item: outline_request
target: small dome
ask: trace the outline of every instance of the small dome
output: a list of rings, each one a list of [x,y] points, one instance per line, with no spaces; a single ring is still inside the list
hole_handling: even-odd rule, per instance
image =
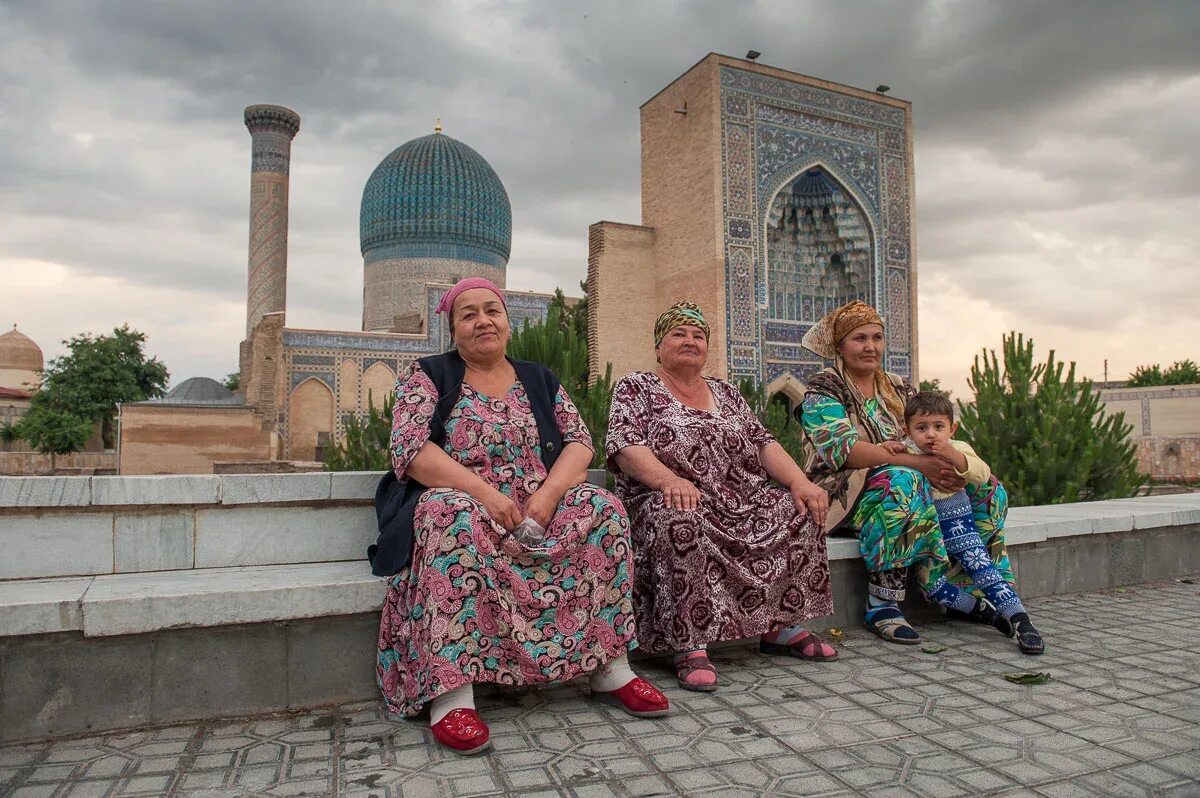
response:
[[[164,396],[160,398],[148,400],[149,403],[160,404],[176,404],[197,405],[212,404],[223,405],[243,404],[243,399],[229,390],[223,385],[214,379],[206,377],[194,377],[183,381]]]
[[[18,370],[39,371],[43,369],[44,363],[42,350],[32,339],[17,330],[15,323],[12,330],[0,336],[0,368]]]
[[[360,247],[366,263],[395,258],[448,258],[504,267],[510,254],[512,222],[510,201],[498,176],[485,159],[467,145],[439,132],[404,143],[381,161],[365,185],[360,214]]]

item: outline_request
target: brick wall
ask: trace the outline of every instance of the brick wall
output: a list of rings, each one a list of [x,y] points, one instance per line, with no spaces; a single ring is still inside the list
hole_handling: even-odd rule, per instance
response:
[[[124,475],[172,474],[212,474],[214,461],[271,460],[271,434],[258,414],[246,407],[201,407],[146,404],[125,406],[122,411],[118,472]]]
[[[653,306],[627,318],[629,326],[652,328],[655,318],[673,302],[684,299],[699,303],[711,328],[707,373],[723,378],[727,376],[724,238],[720,159],[721,152],[718,60],[709,56],[671,84],[641,107],[642,224],[655,229],[654,260],[655,292]]]
[[[611,363],[614,382],[632,371],[653,369],[656,365],[653,344],[653,323],[660,311],[654,299],[654,229],[644,227],[600,221],[589,228],[588,294],[589,298],[589,367],[593,376],[602,373],[607,363]]]

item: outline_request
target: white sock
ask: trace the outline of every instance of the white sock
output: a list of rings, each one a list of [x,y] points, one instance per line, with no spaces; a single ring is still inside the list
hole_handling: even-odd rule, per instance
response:
[[[591,673],[589,685],[593,692],[609,692],[621,688],[637,677],[635,673],[630,668],[627,655],[623,655],[598,668]]]
[[[475,709],[473,694],[473,683],[468,683],[442,694],[432,699],[430,703],[430,720],[432,726],[441,720],[451,711],[458,708]]]

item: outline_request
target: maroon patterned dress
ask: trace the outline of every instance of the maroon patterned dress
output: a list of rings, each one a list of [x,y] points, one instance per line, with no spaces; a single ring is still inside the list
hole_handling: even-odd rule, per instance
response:
[[[544,546],[524,547],[489,516],[485,508],[465,492],[441,487],[425,491],[415,508],[412,565],[389,579],[378,639],[377,679],[387,705],[394,712],[413,716],[432,698],[467,683],[532,684],[573,679],[637,647],[632,601],[631,557],[626,514],[619,500],[607,491],[585,483],[566,491],[548,527]],[[466,383],[446,423],[446,453],[523,507],[546,478],[536,421],[523,385],[518,380],[503,399],[488,397]],[[416,363],[397,382],[391,445],[394,469],[401,478],[427,439],[438,396],[436,387]],[[554,402],[555,420],[565,443],[577,442],[591,448],[591,436],[568,395],[560,388]]]
[[[687,407],[676,399],[656,373],[640,372],[628,375],[615,387],[606,447],[609,466],[617,474],[616,490],[629,511],[634,553],[634,603],[641,649],[654,653],[694,648],[713,641],[751,637],[833,612],[825,536],[807,514],[800,517],[789,492],[770,480],[760,460],[760,449],[774,439],[753,414],[737,388],[721,380],[706,378],[718,406],[711,412]],[[674,473],[694,483],[701,495],[698,508],[690,513],[666,508],[661,492],[649,488],[621,472],[614,457],[623,447],[645,445]]]

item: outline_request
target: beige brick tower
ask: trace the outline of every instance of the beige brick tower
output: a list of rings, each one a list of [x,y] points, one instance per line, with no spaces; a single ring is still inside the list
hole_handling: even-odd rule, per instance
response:
[[[266,314],[285,312],[286,298],[289,173],[291,142],[299,129],[300,121],[298,114],[287,108],[274,105],[252,105],[244,110],[244,122],[252,137],[252,165],[249,228],[248,282],[246,339]]]

